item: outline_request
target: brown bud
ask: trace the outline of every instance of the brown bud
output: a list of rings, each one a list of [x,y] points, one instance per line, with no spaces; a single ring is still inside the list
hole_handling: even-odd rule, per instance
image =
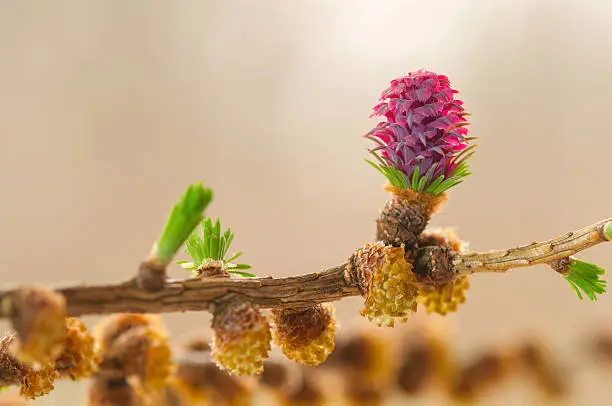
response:
[[[467,251],[468,245],[467,243],[460,240],[457,236],[452,228],[432,228],[424,231],[419,237],[419,247],[432,246],[439,246],[448,247],[452,252],[462,253]]]
[[[459,304],[464,303],[466,298],[465,292],[469,287],[469,282],[466,275],[458,276],[453,272],[452,258],[458,253],[465,252],[467,245],[458,239],[451,228],[427,230],[419,237],[419,248],[415,262],[415,266],[418,270],[417,279],[424,283],[419,290],[419,301],[425,308],[428,313],[437,313],[443,315],[456,311]]]
[[[401,189],[389,185],[385,188],[394,195],[392,199],[388,201],[381,211],[377,223],[377,240],[396,245],[404,244],[409,247],[415,245],[418,237],[426,227],[432,214],[436,211],[438,207],[447,198],[444,194],[436,196],[423,192],[419,193],[409,189]]]
[[[160,263],[153,255],[150,258],[143,262],[141,264],[138,271],[136,282],[139,288],[148,291],[153,292],[162,290],[166,283],[166,263]]]

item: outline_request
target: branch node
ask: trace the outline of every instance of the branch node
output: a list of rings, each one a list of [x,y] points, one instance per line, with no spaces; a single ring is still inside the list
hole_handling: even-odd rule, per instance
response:
[[[558,260],[552,261],[548,264],[552,269],[558,273],[563,275],[569,273],[570,271],[569,267],[572,261],[573,260],[569,257],[565,257]]]
[[[166,284],[166,267],[152,260],[148,260],[141,263],[137,276],[136,283],[139,288],[150,292],[154,292],[163,290]]]

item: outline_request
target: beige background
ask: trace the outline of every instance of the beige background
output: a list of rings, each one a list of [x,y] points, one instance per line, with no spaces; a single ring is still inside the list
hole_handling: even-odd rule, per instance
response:
[[[33,282],[43,284],[115,282],[130,277],[162,227],[168,209],[188,183],[202,179],[217,192],[208,215],[219,216],[237,232],[235,245],[259,274],[283,275],[310,272],[339,262],[373,236],[374,218],[385,199],[380,175],[363,162],[369,143],[359,137],[376,123],[367,116],[390,79],[421,67],[448,74],[472,115],[471,134],[480,138],[480,147],[472,162],[474,175],[454,191],[433,224],[453,226],[477,250],[499,248],[554,236],[612,215],[610,105],[612,90],[612,1],[473,0],[469,1],[219,1],[108,1],[0,1],[0,276],[4,287]],[[536,330],[546,336],[565,357],[583,365],[575,374],[577,393],[568,404],[607,403],[612,394],[606,373],[589,367],[580,344],[598,323],[610,323],[611,296],[594,303],[580,302],[564,280],[543,266],[499,275],[474,276],[468,300],[459,313],[448,318],[454,329],[454,347],[464,355],[482,345]],[[83,386],[59,383],[57,391],[35,403],[42,405],[77,405],[83,397]],[[208,323],[207,315],[187,314],[166,317],[170,330],[176,336]],[[508,390],[487,404],[542,404],[533,393]],[[611,247],[599,245],[582,256],[612,270]],[[360,302],[354,298],[338,305],[345,329],[349,329]]]

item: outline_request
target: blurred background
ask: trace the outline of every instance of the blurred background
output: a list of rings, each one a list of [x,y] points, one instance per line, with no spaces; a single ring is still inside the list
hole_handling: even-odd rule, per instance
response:
[[[368,117],[382,90],[396,77],[423,67],[449,76],[471,116],[470,134],[480,138],[478,150],[472,161],[473,176],[449,193],[449,200],[431,223],[436,226],[454,226],[475,251],[502,248],[552,237],[612,216],[609,157],[612,147],[608,119],[612,86],[612,1],[508,0],[364,1],[118,1],[0,2],[0,276],[3,288],[28,283],[48,285],[115,282],[131,277],[160,231],[170,207],[189,183],[202,180],[216,191],[208,216],[218,216],[237,233],[234,246],[259,275],[279,276],[311,272],[343,261],[353,250],[374,237],[374,220],[386,197],[382,176],[362,161],[370,144],[360,137],[377,123]],[[544,266],[474,277],[466,304],[444,321],[453,327],[453,350],[465,354],[486,343],[501,342],[526,332],[537,332],[567,358],[582,357],[581,343],[591,331],[612,321],[612,296],[593,302],[579,300],[564,280]],[[570,404],[587,404],[612,397],[606,376],[583,365]],[[79,404],[84,395],[84,384],[58,383],[57,390],[33,403],[44,405]],[[164,317],[173,338],[209,324],[208,314],[179,314]],[[356,297],[337,304],[344,330],[351,329],[361,303]],[[588,250],[581,257],[612,270],[612,251],[605,245]],[[518,389],[501,393],[487,404],[510,405],[534,400]],[[172,276],[186,275],[175,266]]]

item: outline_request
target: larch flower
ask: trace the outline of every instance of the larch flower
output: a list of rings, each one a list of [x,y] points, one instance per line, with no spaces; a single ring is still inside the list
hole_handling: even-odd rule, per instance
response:
[[[232,374],[241,375],[247,375],[260,374],[263,370],[263,361],[268,358],[271,347],[270,343],[272,338],[269,324],[258,308],[248,303],[231,303],[214,314],[212,325],[215,334],[212,347],[212,357],[220,367]]]
[[[318,365],[325,361],[334,348],[334,341],[336,326],[334,315],[334,308],[330,303],[316,305],[305,309],[272,309],[272,320],[274,325],[273,334],[275,344],[279,346],[284,355],[289,359],[305,365],[314,366]]]
[[[384,117],[385,121],[381,122],[365,136],[378,144],[372,151],[378,162],[372,164],[387,177],[393,186],[439,195],[451,187],[461,182],[464,177],[470,175],[466,161],[473,153],[468,145],[466,113],[461,100],[455,99],[456,90],[452,89],[448,77],[424,70],[419,70],[391,81],[390,87],[383,91],[380,101],[374,108],[373,116]]]

